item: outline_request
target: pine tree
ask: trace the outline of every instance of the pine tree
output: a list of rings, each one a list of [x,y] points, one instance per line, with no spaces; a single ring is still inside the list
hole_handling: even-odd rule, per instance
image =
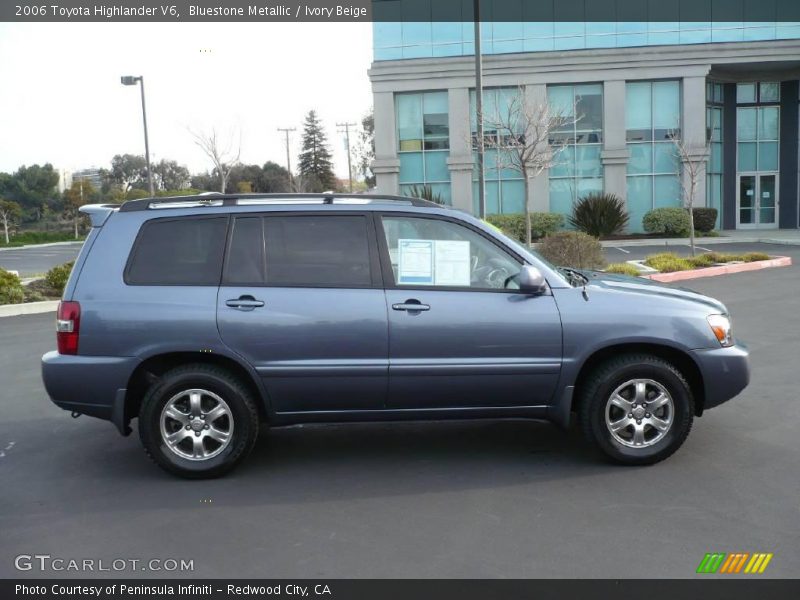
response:
[[[336,181],[333,169],[332,156],[322,124],[315,111],[311,110],[306,117],[304,127],[302,142],[302,150],[299,156],[299,172],[303,180],[307,182],[308,191],[321,192],[333,189]]]

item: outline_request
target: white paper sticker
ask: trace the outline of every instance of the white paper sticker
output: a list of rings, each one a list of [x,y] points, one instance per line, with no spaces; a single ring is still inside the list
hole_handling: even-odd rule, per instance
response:
[[[752,189],[748,189],[746,192],[747,197],[748,196],[752,196],[754,195],[754,191]]]
[[[762,192],[762,198],[769,199],[770,197],[770,192]]]
[[[470,259],[470,241],[435,240],[435,284],[443,286],[469,286],[471,270]]]
[[[430,285],[434,284],[434,240],[399,239],[398,244],[399,251],[398,272],[398,284]]]

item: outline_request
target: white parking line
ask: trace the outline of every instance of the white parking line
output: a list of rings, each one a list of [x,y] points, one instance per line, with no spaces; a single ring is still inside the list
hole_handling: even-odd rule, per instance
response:
[[[624,249],[619,247],[615,247],[613,248],[627,254],[630,254],[630,251]]]
[[[707,248],[703,247],[702,247],[695,245],[695,248],[704,251],[708,252],[712,252],[713,251]]]

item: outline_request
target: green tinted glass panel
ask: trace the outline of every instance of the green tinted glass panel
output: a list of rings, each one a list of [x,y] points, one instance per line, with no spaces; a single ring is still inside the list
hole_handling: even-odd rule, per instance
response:
[[[758,140],[779,140],[779,107],[763,107],[759,109]]]
[[[679,160],[675,145],[671,143],[653,143],[654,155],[654,164],[653,173],[675,173],[679,171]]]
[[[628,175],[652,173],[652,154],[653,148],[651,143],[642,143],[640,144],[628,144],[628,148],[630,155],[630,159],[627,168]]]
[[[572,213],[573,202],[576,192],[573,188],[574,184],[572,179],[551,179],[549,183],[550,207],[550,211],[568,215]]]
[[[400,183],[417,183],[424,182],[423,155],[421,152],[404,152],[399,154],[400,164],[400,170],[399,179]]]
[[[425,168],[425,182],[440,182],[449,181],[450,178],[447,163],[448,152],[443,152],[426,152],[424,156]]]
[[[738,143],[738,171],[757,171],[757,158],[756,154],[757,150],[757,144],[753,142],[746,143]]]
[[[642,220],[646,212],[653,208],[652,185],[652,177],[648,176],[627,177],[627,205],[629,216],[629,231],[636,233],[643,232]]]
[[[757,108],[739,108],[737,111],[737,137],[738,141],[751,141],[757,139]]]
[[[660,175],[654,177],[654,205],[656,208],[667,207],[678,207],[682,206],[680,181],[677,175]]]
[[[760,142],[758,145],[758,171],[778,171],[778,142]]]
[[[741,83],[737,85],[737,103],[754,103],[756,100],[756,83]]]
[[[523,213],[525,205],[524,196],[524,184],[522,180],[514,180],[510,181],[501,181],[501,209],[504,214],[508,214]]]

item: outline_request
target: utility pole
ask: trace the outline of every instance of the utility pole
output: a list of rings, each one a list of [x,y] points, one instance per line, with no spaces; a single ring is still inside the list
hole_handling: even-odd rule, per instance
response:
[[[477,144],[478,171],[479,215],[480,219],[485,219],[486,215],[485,188],[484,154],[483,97],[481,35],[480,8],[480,0],[474,0],[474,33],[476,100]]]
[[[296,128],[277,128],[278,132],[282,132],[285,134],[286,156],[286,164],[289,177],[290,185],[292,180],[292,176],[290,156],[290,143],[289,139],[290,133],[296,131]]]
[[[337,123],[336,126],[339,127],[343,127],[346,138],[347,157],[348,163],[349,193],[353,193],[353,178],[352,173],[351,158],[350,135],[349,133],[350,127],[354,127],[358,124],[345,122],[346,123]],[[339,133],[343,132],[340,128]]]

